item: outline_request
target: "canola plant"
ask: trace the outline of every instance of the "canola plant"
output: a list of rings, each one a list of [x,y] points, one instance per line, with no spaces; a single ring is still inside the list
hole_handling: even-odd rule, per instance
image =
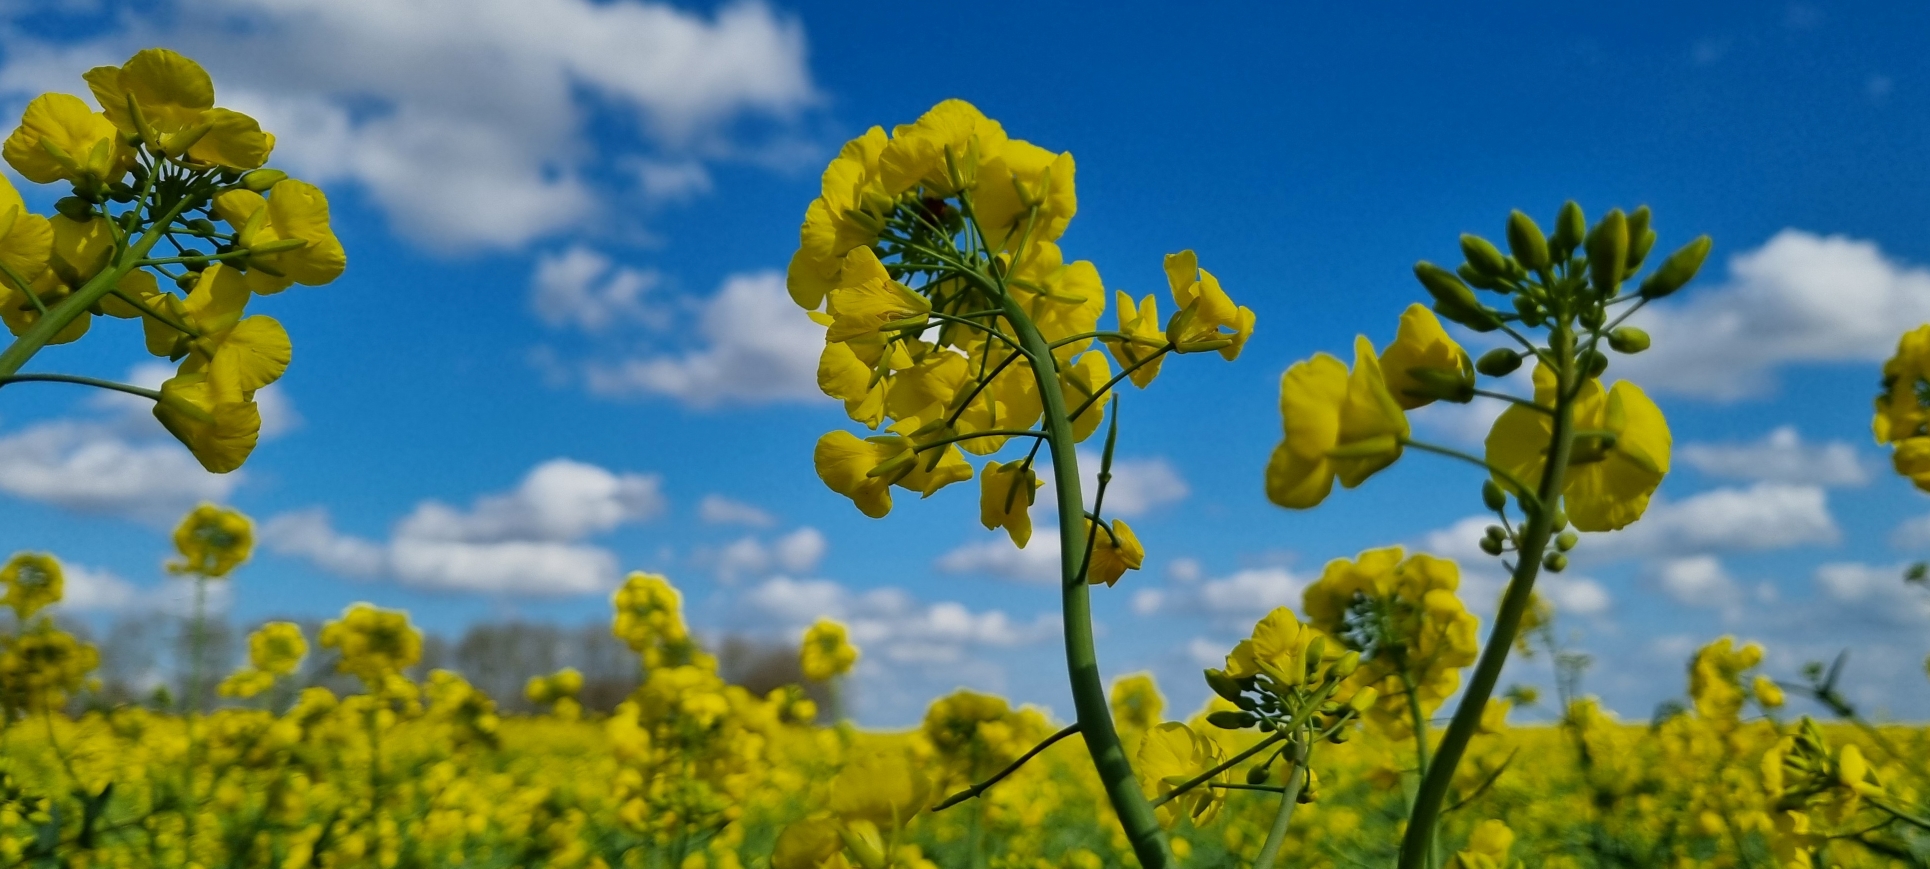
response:
[[[1147,389],[1173,355],[1238,360],[1258,321],[1189,250],[1160,259],[1170,302],[1108,290],[1096,267],[1059,247],[1077,208],[1074,158],[1013,137],[967,102],[949,99],[908,125],[872,128],[839,151],[808,208],[787,278],[792,300],[826,334],[817,380],[864,431],[824,434],[812,456],[818,477],[868,517],[888,517],[895,489],[927,496],[976,480],[980,522],[1030,546],[1039,488],[1053,489],[1070,721],[967,690],[936,699],[915,731],[867,733],[818,708],[800,685],[756,695],[721,678],[666,577],[635,573],[613,594],[611,632],[637,654],[637,689],[608,715],[586,712],[574,670],[530,679],[525,695],[545,713],[511,718],[455,671],[418,672],[423,639],[406,614],[357,603],[311,637],[292,623],[267,623],[248,638],[248,662],[229,674],[190,672],[184,709],[86,703],[100,655],[53,620],[64,577],[52,554],[21,552],[0,571],[9,616],[0,635],[0,866],[499,866],[832,869],[1133,866],[1738,867],[1912,866],[1930,864],[1930,732],[1866,722],[1820,666],[1787,683],[1761,671],[1762,648],[1721,637],[1689,661],[1686,705],[1649,723],[1620,723],[1577,689],[1575,658],[1560,648],[1536,579],[1563,570],[1583,531],[1610,532],[1638,522],[1671,465],[1665,414],[1634,382],[1605,382],[1614,359],[1650,346],[1629,315],[1688,286],[1711,247],[1699,236],[1648,268],[1659,236],[1646,207],[1589,218],[1573,201],[1558,209],[1551,234],[1519,210],[1506,220],[1506,248],[1467,234],[1455,269],[1419,262],[1413,271],[1432,306],[1409,306],[1384,348],[1360,336],[1350,365],[1323,353],[1290,366],[1281,379],[1282,440],[1254,479],[1281,508],[1309,510],[1415,452],[1465,464],[1493,522],[1479,542],[1511,575],[1493,622],[1483,626],[1464,603],[1455,561],[1391,546],[1332,561],[1298,601],[1281,601],[1203,678],[1214,699],[1178,721],[1146,675],[1104,680],[1089,604],[1145,564],[1146,547],[1105,505],[1125,388]],[[17,340],[0,354],[0,386],[61,381],[137,394],[211,472],[245,463],[261,428],[254,394],[284,372],[292,350],[278,321],[244,311],[255,296],[334,280],[347,265],[320,190],[266,167],[275,139],[247,116],[214,106],[212,80],[189,58],[155,48],[84,77],[100,111],[64,93],[35,99],[3,152],[24,179],[72,187],[50,218],[31,213],[11,185],[0,186],[0,313]],[[1884,372],[1874,431],[1903,475],[1930,489],[1930,324],[1906,335]],[[140,319],[149,353],[180,363],[160,389],[20,369],[45,345],[81,339],[94,315]],[[205,593],[248,561],[253,523],[237,512],[206,504],[182,520],[169,570],[194,586],[190,661],[201,662]],[[1415,438],[1407,416],[1436,403],[1505,403],[1479,456]],[[799,639],[803,678],[834,685],[860,658],[842,625],[823,619]],[[1564,669],[1558,698],[1496,688],[1509,660],[1538,654]],[[287,687],[312,649],[327,650],[360,691]],[[1837,718],[1826,724],[1782,712],[1789,689],[1814,697]],[[1103,433],[1095,491],[1083,492],[1078,444]],[[1475,359],[1441,321],[1498,343]],[[1519,706],[1540,706],[1553,725],[1510,726]],[[1512,394],[1503,379],[1527,366],[1530,394]],[[204,679],[223,701],[202,711]]]

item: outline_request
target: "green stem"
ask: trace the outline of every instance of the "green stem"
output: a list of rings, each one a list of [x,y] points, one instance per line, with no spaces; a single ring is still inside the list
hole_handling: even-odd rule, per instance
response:
[[[1080,725],[1075,722],[1050,736],[1004,768],[983,781],[953,795],[930,809],[934,813],[980,795],[1014,772],[1031,759],[1060,740],[1080,731]]]
[[[1407,696],[1407,703],[1413,734],[1416,743],[1417,775],[1424,775],[1430,766],[1429,750],[1427,744],[1428,719],[1422,708],[1417,688],[1411,675],[1404,669],[1400,672]],[[1431,830],[1426,857],[1428,868],[1437,865],[1438,856]],[[1419,788],[1417,781],[1417,797]]]
[[[1272,869],[1282,845],[1301,791],[1307,778],[1306,773],[1307,746],[1303,743],[1295,743],[1293,757],[1286,788],[1281,797],[1281,803],[1272,827],[1254,864],[1254,869]]]
[[[1094,404],[1099,401],[1115,386],[1135,371],[1144,366],[1163,357],[1164,354],[1173,350],[1176,346],[1169,342],[1151,355],[1141,359],[1123,369],[1104,384],[1085,400],[1070,414],[1069,418],[1076,419]]]
[[[158,402],[162,399],[160,392],[122,383],[77,375],[68,375],[49,373],[31,373],[0,376],[0,388],[12,383],[27,382],[48,382],[71,383],[96,387],[144,397]]]
[[[1081,732],[1109,800],[1143,869],[1165,869],[1172,864],[1165,835],[1140,787],[1112,719],[1094,645],[1089,588],[1077,571],[1087,547],[1087,527],[1072,426],[1058,381],[1057,361],[1041,333],[1009,293],[997,296],[1024,349],[1032,359],[1043,407],[1043,421],[1052,458],[1059,516],[1062,571],[1062,616],[1070,687]]]
[[[1893,807],[1884,802],[1872,797],[1865,797],[1865,800],[1878,809],[1890,815],[1895,819],[1924,830],[1930,830],[1930,821],[1916,816]]]
[[[913,452],[921,452],[958,442],[979,438],[992,437],[1026,437],[1045,438],[1049,437],[1048,433],[1032,430],[987,430],[947,437],[916,445]]]
[[[135,269],[165,234],[165,226],[185,208],[192,197],[183,195],[113,266],[98,273],[79,289],[58,303],[20,335],[0,356],[0,377],[13,375],[44,346],[116,288],[122,278]]]
[[[1552,410],[1533,401],[1505,393],[1481,389],[1474,389],[1473,394],[1479,396],[1498,399],[1533,410],[1544,413],[1552,414]]]
[[[1512,474],[1488,464],[1484,459],[1465,452],[1405,437],[1401,437],[1398,442],[1403,446],[1452,458],[1475,465],[1503,479],[1514,487],[1516,493],[1526,501],[1537,497],[1529,493],[1530,488]],[[1534,507],[1537,502],[1524,504],[1524,509]]]
[[[1480,719],[1510,653],[1522,616],[1529,606],[1541,559],[1553,534],[1554,509],[1562,492],[1573,443],[1573,405],[1568,382],[1575,377],[1572,348],[1558,369],[1558,399],[1550,434],[1550,453],[1537,494],[1537,503],[1529,515],[1518,544],[1519,558],[1468,687],[1421,782],[1400,851],[1398,869],[1425,869],[1433,832],[1455,770],[1480,723]],[[1551,341],[1551,345],[1573,348],[1572,339]]]
[[[1223,762],[1190,779],[1153,801],[1152,805],[1156,807],[1182,795],[1212,778],[1276,744],[1286,738],[1279,731]]]

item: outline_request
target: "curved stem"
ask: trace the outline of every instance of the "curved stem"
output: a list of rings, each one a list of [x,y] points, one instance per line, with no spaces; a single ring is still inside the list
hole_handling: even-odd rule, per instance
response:
[[[977,797],[1017,770],[1029,760],[1062,739],[1079,732],[1081,726],[1075,722],[1050,736],[1007,766],[984,781],[973,785],[949,797],[929,810],[934,813],[946,809],[963,801]]]
[[[1452,458],[1473,464],[1507,481],[1523,499],[1532,503],[1523,506],[1529,506],[1540,503],[1536,496],[1529,493],[1529,487],[1512,474],[1494,467],[1481,458],[1465,452],[1425,442],[1403,437],[1398,440],[1403,446]]]
[[[1081,732],[1096,770],[1121,825],[1143,869],[1166,869],[1171,863],[1166,836],[1140,787],[1111,716],[1094,646],[1089,587],[1078,574],[1079,562],[1087,547],[1087,525],[1071,422],[1058,381],[1057,361],[1037,327],[1010,295],[1001,292],[998,297],[1009,321],[1031,358],[1043,406],[1043,421],[1052,458],[1060,527],[1063,631],[1070,687]]]
[[[1550,434],[1550,451],[1537,494],[1539,506],[1530,512],[1518,545],[1520,555],[1470,682],[1420,784],[1399,855],[1398,869],[1427,869],[1426,860],[1432,845],[1432,832],[1443,805],[1452,776],[1480,722],[1483,711],[1509,655],[1522,617],[1529,605],[1540,562],[1553,533],[1553,508],[1562,492],[1573,443],[1573,400],[1559,398]],[[1574,372],[1572,349],[1558,370],[1558,395],[1567,397]],[[1551,341],[1553,345],[1573,348],[1571,339]]]
[[[122,383],[77,375],[69,375],[50,373],[31,373],[0,376],[0,388],[12,383],[25,382],[54,382],[80,384],[140,396],[157,402],[163,400],[160,392]]]
[[[1475,389],[1472,394],[1497,399],[1544,413],[1553,414],[1552,410],[1533,401],[1504,393],[1480,389]]]
[[[1287,785],[1281,796],[1281,804],[1267,838],[1254,864],[1254,869],[1270,869],[1276,861],[1301,791],[1307,779],[1306,772],[1307,746],[1303,743],[1296,743]]]
[[[1029,437],[1042,438],[1049,437],[1046,433],[1034,430],[986,430],[952,436],[914,446],[914,452],[920,452],[958,442],[972,439],[990,437]]]
[[[1138,369],[1160,358],[1177,347],[1170,342],[1151,355],[1139,360],[1123,369],[1098,389],[1069,414],[1069,418],[1074,419],[1078,418],[1095,403],[1100,400],[1116,385]]]

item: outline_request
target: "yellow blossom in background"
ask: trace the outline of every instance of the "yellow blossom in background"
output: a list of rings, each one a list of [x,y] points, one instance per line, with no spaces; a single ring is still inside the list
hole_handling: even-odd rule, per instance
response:
[[[100,658],[96,649],[43,619],[23,630],[0,638],[0,727],[4,727],[16,714],[50,712],[63,706],[69,697],[81,688],[86,677],[99,666]]]
[[[328,622],[319,634],[322,647],[336,650],[340,657],[337,667],[340,672],[357,676],[370,685],[374,685],[414,665],[421,659],[422,636],[410,623],[406,612],[380,609],[365,603],[358,603],[348,608],[340,619]]]
[[[829,784],[829,809],[847,821],[865,821],[887,830],[902,826],[925,808],[933,796],[933,784],[904,753],[890,751],[879,751],[864,754],[845,766]]]
[[[23,624],[31,617],[44,608],[60,601],[64,593],[64,574],[59,561],[49,554],[24,552],[13,555],[0,570],[0,586],[5,590],[0,596],[0,604],[13,610],[17,624]]]
[[[178,525],[173,535],[173,540],[180,559],[169,563],[169,572],[213,579],[223,578],[251,556],[254,543],[253,522],[238,511],[203,503],[190,512]]]
[[[1362,664],[1352,678],[1357,685],[1375,687],[1379,703],[1368,711],[1368,721],[1394,736],[1412,733],[1408,693],[1413,692],[1423,713],[1431,713],[1460,687],[1460,669],[1474,663],[1479,651],[1477,621],[1457,595],[1460,573],[1454,562],[1424,554],[1407,555],[1401,546],[1365,551],[1355,559],[1335,559],[1326,565],[1320,578],[1302,593],[1307,624],[1363,654]]]
[[[1512,863],[1507,859],[1515,839],[1514,833],[1500,820],[1488,819],[1478,824],[1470,835],[1467,847],[1454,855],[1448,865],[1450,869],[1506,869],[1519,863]]]
[[[1884,365],[1882,372],[1882,390],[1877,397],[1873,431],[1877,443],[1893,445],[1893,464],[1898,474],[1910,480],[1921,490],[1930,491],[1930,324],[1923,324],[1900,337],[1896,352]]]
[[[1142,738],[1135,762],[1135,768],[1146,795],[1150,798],[1162,796],[1223,761],[1225,756],[1219,745],[1181,722],[1166,722],[1148,731]],[[1225,802],[1225,791],[1199,786],[1157,808],[1161,823],[1169,828],[1181,818],[1192,818],[1196,826],[1210,822]],[[1223,772],[1214,779],[1223,782],[1228,777]]]
[[[270,689],[277,678],[293,675],[307,653],[307,643],[299,625],[291,622],[269,622],[250,634],[248,639],[249,665],[233,673],[216,688],[220,695],[246,698],[256,696]]]
[[[1122,729],[1145,731],[1160,723],[1165,704],[1164,699],[1151,675],[1143,672],[1119,678],[1112,684],[1110,702],[1115,722]]]
[[[1733,637],[1725,636],[1699,649],[1690,663],[1690,694],[1698,715],[1716,721],[1733,721],[1739,716],[1746,697],[1742,680],[1742,674],[1760,664],[1763,654],[1762,646],[1753,643],[1737,645]]]
[[[860,651],[848,641],[848,633],[844,624],[821,618],[805,631],[800,647],[801,665],[804,676],[809,681],[824,682],[848,672],[860,657]]]

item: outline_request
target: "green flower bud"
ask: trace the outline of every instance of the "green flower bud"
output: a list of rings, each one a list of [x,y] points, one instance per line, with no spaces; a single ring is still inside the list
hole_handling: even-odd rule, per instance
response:
[[[1471,375],[1462,370],[1428,367],[1416,367],[1408,370],[1408,374],[1413,377],[1421,388],[1419,392],[1427,397],[1457,403],[1469,403],[1474,396],[1475,385]]]
[[[1499,542],[1505,541],[1507,537],[1506,529],[1499,525],[1489,525],[1484,530],[1485,539],[1490,539]]]
[[[1599,378],[1605,371],[1608,366],[1608,357],[1600,351],[1592,349],[1584,352],[1578,360],[1585,378]]]
[[[1321,636],[1315,636],[1308,644],[1305,654],[1305,660],[1312,662],[1319,662],[1325,653],[1325,639]]]
[[[1485,537],[1478,544],[1480,549],[1487,554],[1494,556],[1500,556],[1504,550],[1504,545],[1501,541]]]
[[[1226,700],[1237,703],[1245,699],[1238,681],[1222,670],[1209,668],[1204,671],[1205,681],[1214,692]]]
[[[1614,295],[1620,283],[1629,245],[1626,220],[1620,209],[1608,213],[1592,230],[1585,241],[1591,283],[1596,293],[1605,298]]]
[[[1547,269],[1551,263],[1548,244],[1541,230],[1529,216],[1519,210],[1513,210],[1510,215],[1507,230],[1508,239],[1513,256],[1526,270],[1537,271]]]
[[[1616,329],[1609,333],[1608,340],[1610,347],[1619,353],[1630,354],[1639,353],[1649,348],[1651,344],[1650,336],[1643,330],[1630,326],[1625,326]]]
[[[265,192],[271,189],[278,182],[287,178],[287,174],[280,170],[268,168],[263,168],[250,171],[241,176],[240,183],[246,188],[255,192]]]
[[[1475,363],[1476,370],[1483,375],[1497,378],[1506,376],[1519,369],[1523,361],[1521,354],[1509,348],[1496,348],[1483,354]]]
[[[1566,259],[1582,244],[1586,231],[1586,221],[1584,213],[1578,203],[1571,200],[1564,203],[1557,217],[1555,234],[1549,242],[1556,258]]]
[[[176,278],[175,282],[178,288],[185,291],[191,291],[198,280],[198,275],[193,272],[186,272]]]
[[[1624,271],[1623,280],[1631,279],[1640,270],[1642,264],[1657,238],[1655,230],[1646,230],[1639,236],[1631,236],[1631,246],[1628,257],[1629,262]]]
[[[1481,273],[1466,262],[1456,267],[1456,274],[1467,284],[1476,288],[1493,291],[1505,291],[1505,288],[1497,277]]]
[[[1563,571],[1567,565],[1567,557],[1563,554],[1559,552],[1550,552],[1545,555],[1543,561],[1543,565],[1549,572],[1558,573]]]
[[[1669,256],[1641,285],[1640,294],[1647,299],[1658,299],[1674,293],[1694,278],[1712,246],[1712,239],[1703,234]]]
[[[1455,274],[1424,260],[1414,266],[1415,275],[1435,300],[1434,311],[1441,316],[1479,332],[1491,331],[1499,327],[1499,321],[1475,299],[1472,291]]]
[[[1270,765],[1256,765],[1248,769],[1245,774],[1246,784],[1253,785],[1257,785],[1264,784],[1270,776]]]
[[[1506,507],[1506,494],[1494,480],[1490,479],[1484,481],[1482,488],[1482,497],[1484,505],[1490,510],[1498,512]]]
[[[1340,680],[1349,677],[1357,670],[1361,659],[1360,652],[1351,650],[1341,657],[1333,666],[1330,672],[1330,677],[1335,680]]]
[[[1630,245],[1625,259],[1626,273],[1637,271],[1653,242],[1652,238],[1648,239],[1648,245],[1643,243],[1644,238],[1653,232],[1650,226],[1652,214],[1648,206],[1642,205],[1627,215],[1626,230]]]
[[[1579,323],[1585,328],[1591,330],[1598,329],[1605,323],[1606,315],[1604,309],[1598,306],[1590,306],[1583,309],[1578,316]]]
[[[1238,730],[1252,727],[1258,718],[1247,712],[1230,710],[1222,710],[1210,714],[1207,718],[1208,722],[1217,728],[1231,730]]]
[[[1477,272],[1488,276],[1498,276],[1510,274],[1510,270],[1506,259],[1493,244],[1478,236],[1464,233],[1460,237],[1460,246],[1468,265]]]
[[[1578,544],[1579,539],[1578,535],[1573,529],[1562,531],[1556,538],[1556,545],[1559,552],[1567,552],[1571,550]]]
[[[1568,520],[1564,509],[1557,508],[1552,517],[1552,528],[1557,532],[1564,530],[1568,527]]]
[[[1525,325],[1536,328],[1542,324],[1544,316],[1540,305],[1525,293],[1517,293],[1510,299]]]
[[[93,205],[86,200],[76,196],[69,196],[59,199],[55,204],[55,210],[60,214],[76,222],[86,222],[93,216]]]

